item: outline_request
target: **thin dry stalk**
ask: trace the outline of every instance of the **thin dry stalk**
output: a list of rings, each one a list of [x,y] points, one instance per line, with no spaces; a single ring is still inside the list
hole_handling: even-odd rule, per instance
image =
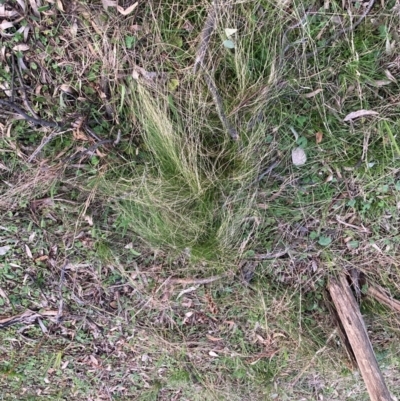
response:
[[[58,136],[59,136],[69,131],[70,130],[67,130],[59,132],[54,132],[47,137],[43,138],[42,142],[38,147],[31,155],[28,159],[28,162],[31,162],[51,140]]]
[[[238,141],[239,136],[235,128],[229,122],[223,107],[223,102],[212,77],[206,72],[204,60],[209,46],[210,39],[215,28],[217,13],[219,9],[219,5],[217,0],[215,0],[211,5],[202,31],[200,45],[197,52],[195,62],[193,69],[194,74],[198,71],[199,66],[201,67],[205,74],[204,76],[208,89],[212,96],[219,117],[225,129],[233,140]]]
[[[236,130],[230,123],[227,118],[226,114],[223,107],[223,102],[213,81],[213,80],[209,74],[205,73],[204,77],[208,88],[212,96],[215,105],[217,110],[218,115],[225,129],[233,140],[237,141],[239,138],[238,132]]]
[[[218,5],[216,0],[211,4],[201,35],[200,44],[196,56],[195,63],[193,68],[193,72],[196,73],[199,66],[204,67],[204,59],[208,49],[210,40],[215,27],[216,17]]]

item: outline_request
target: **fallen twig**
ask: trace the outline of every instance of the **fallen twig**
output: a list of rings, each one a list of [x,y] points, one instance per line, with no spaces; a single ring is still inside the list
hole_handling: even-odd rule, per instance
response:
[[[44,138],[43,138],[42,142],[38,147],[31,155],[28,159],[28,162],[31,162],[41,151],[50,141],[56,137],[61,135],[69,131],[70,130],[64,130],[66,131],[62,131],[54,132],[48,136]]]
[[[0,320],[0,329],[3,329],[18,323],[22,323],[28,325],[33,323],[39,318],[48,318],[52,320],[54,316],[57,316],[57,311],[51,310],[39,313],[28,309],[22,313],[18,315],[6,318]]]
[[[24,119],[37,125],[45,126],[54,128],[58,128],[62,126],[59,123],[45,120],[38,118],[31,117],[15,104],[12,102],[0,99],[0,105],[2,105],[8,107],[24,118]]]
[[[228,274],[222,274],[222,275],[207,277],[209,278],[181,278],[171,279],[167,282],[170,284],[189,284],[202,285],[211,283],[221,279],[228,276]]]
[[[233,140],[237,141],[240,138],[235,128],[231,125],[226,116],[223,106],[223,102],[221,96],[220,96],[211,76],[205,73],[204,77],[208,88],[212,96],[215,105],[217,110],[218,115],[225,129],[229,134]]]
[[[193,67],[193,72],[196,73],[199,66],[204,66],[204,60],[209,44],[211,36],[213,32],[215,26],[217,6],[217,0],[214,0],[209,9],[208,13],[201,35],[200,44],[198,49],[196,55],[195,63]]]
[[[394,299],[388,295],[386,291],[382,287],[374,285],[368,284],[367,291],[367,295],[373,298],[384,305],[388,307],[396,312],[400,313],[400,302]]]
[[[35,112],[31,106],[28,100],[28,98],[23,80],[20,69],[20,65],[17,65],[15,69],[17,73],[18,78],[21,88],[22,96],[22,100],[25,106],[29,111],[35,119],[39,119],[38,115]],[[13,65],[15,65],[13,56],[11,56],[12,58]],[[14,99],[11,100],[14,101]]]
[[[66,260],[61,270],[61,273],[59,287],[59,306],[57,316],[56,318],[57,322],[60,322],[60,320],[63,315],[63,296],[62,291],[63,285],[65,278],[65,272],[66,268],[68,265],[68,260]]]
[[[284,249],[284,250],[272,253],[260,254],[256,254],[254,257],[254,259],[259,260],[263,260],[274,259],[279,258],[285,255],[289,252],[289,248]]]
[[[348,223],[342,220],[341,220],[340,216],[336,216],[336,218],[337,222],[346,226],[349,227],[353,228],[359,231],[359,232],[366,233],[370,233],[371,231],[367,228],[362,225],[361,226],[361,227]]]
[[[216,17],[218,6],[217,0],[214,0],[210,7],[201,36],[201,41],[196,57],[193,71],[195,74],[200,66],[204,72],[204,76],[208,89],[212,96],[219,117],[225,130],[229,133],[230,137],[235,141],[239,139],[238,132],[230,123],[224,110],[223,103],[213,79],[210,74],[207,73],[204,61],[207,50],[209,45],[210,39],[215,27]]]

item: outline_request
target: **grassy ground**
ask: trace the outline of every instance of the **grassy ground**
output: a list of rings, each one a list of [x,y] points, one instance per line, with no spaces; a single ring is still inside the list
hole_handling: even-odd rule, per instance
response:
[[[11,102],[33,117],[29,107],[43,120],[59,122],[62,129],[34,125],[6,105],[1,109],[0,164],[0,271],[1,339],[0,380],[3,400],[295,400],[368,400],[360,374],[351,367],[327,306],[326,282],[338,272],[359,269],[370,283],[380,284],[394,297],[399,297],[399,236],[400,180],[398,127],[399,11],[396,2],[377,3],[361,23],[330,41],[341,29],[357,22],[367,4],[353,3],[344,9],[340,2],[311,2],[225,1],[216,9],[213,32],[196,72],[193,68],[211,7],[207,2],[170,0],[145,2],[119,1],[120,10],[111,2],[74,0],[4,2],[1,16],[12,24],[2,25],[0,82],[3,100]],[[392,394],[399,397],[399,316],[365,296],[362,288],[361,307],[380,366]],[[291,152],[297,148],[308,157],[304,165],[294,166]],[[344,120],[352,111],[371,110],[370,115]],[[240,139],[231,140],[233,130]]]

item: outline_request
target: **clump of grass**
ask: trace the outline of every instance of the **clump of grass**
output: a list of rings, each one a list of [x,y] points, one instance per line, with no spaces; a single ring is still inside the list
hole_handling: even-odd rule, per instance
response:
[[[236,143],[231,142],[217,125],[215,130],[208,126],[209,122],[195,112],[202,109],[192,98],[183,110],[171,105],[172,100],[169,95],[158,93],[156,97],[149,89],[132,81],[129,102],[133,123],[137,125],[142,135],[141,149],[146,155],[146,164],[132,169],[132,179],[119,180],[116,184],[117,192],[124,195],[113,200],[120,214],[120,221],[124,221],[141,237],[153,245],[163,245],[175,249],[191,248],[194,254],[201,252],[205,256],[215,256],[217,252],[238,244],[240,240],[240,233],[237,229],[246,215],[252,198],[246,194],[245,189],[254,178],[257,172],[255,164],[250,162],[248,152],[252,150],[251,145],[242,151]]]
[[[114,193],[113,203],[119,217],[117,224],[131,229],[150,244],[179,250],[190,248],[193,255],[206,258],[229,253],[236,256],[243,250],[250,236],[248,220],[257,221],[254,206],[257,191],[253,185],[261,166],[268,166],[274,149],[265,142],[266,132],[265,117],[271,115],[274,122],[278,112],[276,108],[266,109],[274,100],[279,73],[276,69],[280,27],[275,24],[276,18],[282,17],[282,10],[268,5],[261,7],[250,4],[229,6],[229,12],[221,11],[216,19],[216,28],[208,49],[209,54],[198,75],[181,74],[195,58],[196,40],[200,35],[203,20],[199,16],[206,18],[208,8],[203,3],[183,12],[187,21],[196,22],[195,32],[181,30],[182,21],[177,25],[179,7],[172,1],[160,8],[154,3],[146,11],[151,19],[154,43],[150,51],[137,58],[136,62],[145,68],[151,68],[167,80],[166,84],[144,80],[126,82],[125,101],[123,108],[123,121],[129,121],[139,134],[138,157],[134,157],[131,172],[126,166],[123,179],[116,170],[110,170],[104,186],[106,194]],[[235,124],[240,136],[239,142],[232,141],[225,131],[212,95],[202,73],[214,78],[229,120]],[[228,26],[239,28],[235,51],[231,52],[223,47],[224,29]],[[157,65],[148,63],[148,54],[157,55],[162,49],[166,54]],[[170,86],[171,79],[180,83],[173,90]],[[262,115],[263,124],[250,123]],[[259,14],[265,18],[258,24],[254,17]],[[173,33],[174,43],[165,32]],[[265,29],[276,34],[265,35]],[[111,179],[116,181],[109,185]]]

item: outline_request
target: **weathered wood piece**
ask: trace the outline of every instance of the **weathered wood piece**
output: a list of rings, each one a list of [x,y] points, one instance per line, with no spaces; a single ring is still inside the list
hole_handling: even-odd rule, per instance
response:
[[[337,278],[332,278],[328,285],[328,289],[350,344],[368,391],[371,401],[391,401],[392,399],[384,381],[380,370],[358,306],[344,274],[342,274]]]
[[[370,285],[369,283],[367,290],[367,296],[369,296],[396,312],[400,312],[400,302],[390,297],[387,293],[382,287],[375,285]]]

